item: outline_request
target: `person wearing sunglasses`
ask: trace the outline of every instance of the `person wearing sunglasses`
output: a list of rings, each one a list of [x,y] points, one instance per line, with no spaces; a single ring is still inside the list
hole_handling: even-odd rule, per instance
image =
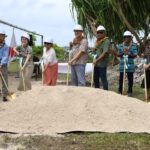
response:
[[[120,57],[119,70],[120,74],[119,75],[119,86],[118,91],[120,94],[124,94],[122,93],[123,89],[123,83],[124,69],[126,74],[127,75],[128,83],[128,89],[127,93],[129,97],[132,97],[133,89],[133,77],[135,69],[134,58],[136,58],[137,54],[137,45],[133,42],[133,38],[131,32],[129,31],[125,31],[123,35],[123,43],[119,44],[118,47],[118,56]]]
[[[44,65],[44,69],[42,73],[43,73],[43,84],[48,86],[52,86],[56,85],[58,74],[58,60],[57,60],[55,51],[53,47],[53,40],[50,38],[46,38],[44,41],[44,42],[43,57],[42,55]]]
[[[88,56],[88,43],[87,39],[83,36],[83,29],[81,25],[76,25],[74,28],[74,33],[75,37],[71,43],[70,41],[70,46],[71,50],[69,58],[69,62],[68,63],[71,67],[71,77],[72,85],[77,86],[84,86],[86,85],[85,72],[85,68]]]
[[[106,35],[106,30],[104,26],[100,25],[99,25],[97,29],[97,38],[94,49],[93,50],[95,54],[96,52],[96,57],[93,61],[94,69],[94,82],[95,88],[100,88],[100,84],[99,79],[101,79],[103,87],[104,90],[108,90],[108,86],[107,73],[107,67],[109,59],[109,55],[110,41]]]

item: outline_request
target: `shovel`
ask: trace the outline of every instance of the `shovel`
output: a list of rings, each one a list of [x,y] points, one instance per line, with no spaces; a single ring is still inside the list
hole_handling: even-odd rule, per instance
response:
[[[93,83],[94,71],[94,64],[92,64],[92,70],[91,83],[91,87],[93,87]]]
[[[23,87],[23,88],[25,92],[25,84],[24,77],[23,70],[20,72],[22,77]],[[21,56],[19,60],[20,65],[20,69],[22,66],[23,58]]]
[[[7,85],[5,80],[3,76],[1,71],[0,70],[0,74],[6,88],[8,92],[8,94],[6,98],[10,101],[14,99],[15,99],[15,95],[14,92],[10,92]]]
[[[44,77],[43,77],[44,65],[43,59],[42,58],[40,64],[41,64],[42,76],[42,86],[44,83]]]
[[[147,87],[146,74],[146,68],[145,70],[144,66],[147,62],[147,60],[146,59],[142,59],[140,64],[138,66],[139,68],[142,64],[143,65],[144,71],[144,84],[145,90],[144,88],[145,93],[145,97],[146,103],[148,99],[147,92]]]
[[[148,99],[147,92],[147,87],[146,74],[146,69],[144,67],[144,80],[145,90],[144,88],[145,92],[145,97],[146,103]],[[142,61],[143,65],[144,63],[143,68],[147,62],[146,58],[145,60],[144,58]]]
[[[92,62],[92,72],[91,83],[91,87],[93,87],[93,83],[94,73],[94,64]],[[93,55],[93,62],[95,60],[97,55]]]
[[[146,103],[148,98],[147,95],[147,86],[146,75],[146,71],[144,67],[144,78],[145,90],[145,97]]]
[[[25,92],[26,90],[25,85],[24,74],[22,70],[21,72],[23,84],[23,88]]]
[[[125,95],[126,95],[125,90],[125,84],[126,72],[126,59],[128,58],[125,54],[124,59],[124,68],[123,77],[123,81],[122,94]]]
[[[67,70],[67,74],[66,85],[69,85],[69,75],[70,65],[68,63]]]

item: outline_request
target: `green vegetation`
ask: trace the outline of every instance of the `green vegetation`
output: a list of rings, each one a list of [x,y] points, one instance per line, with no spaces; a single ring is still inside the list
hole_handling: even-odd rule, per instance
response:
[[[56,44],[54,44],[54,48],[56,52],[56,55],[59,61],[59,62],[63,62],[65,59],[65,55],[64,55],[65,53],[64,49]]]
[[[90,0],[92,1],[84,0],[71,0],[72,11],[75,19],[76,19],[79,24],[83,25],[85,33],[91,36],[96,35],[96,27],[100,24],[104,25],[106,28],[107,33],[110,38],[117,42],[121,42],[122,40],[122,35],[124,31],[128,29],[129,30],[133,33],[139,43],[141,43],[142,39],[140,38],[139,31],[141,30],[143,31],[145,35],[144,39],[146,39],[150,29],[150,10],[149,12],[150,1],[148,0],[142,0],[144,1],[138,0]]]
[[[8,72],[11,73],[17,73],[19,70],[19,59],[17,59],[13,61],[9,64],[8,68]]]
[[[58,137],[42,136],[35,135],[37,136],[22,136],[15,138],[10,137],[7,135],[0,137],[4,140],[0,140],[0,148],[10,148],[9,145],[16,145],[17,149],[20,150],[27,150],[25,149],[31,150],[35,149],[42,150],[53,150],[51,149],[58,150],[149,150],[150,146],[150,135],[148,134],[141,133],[137,134],[127,133],[88,133],[80,132],[82,133],[77,133],[65,134],[64,137]]]
[[[36,55],[42,55],[42,47],[41,46],[37,46],[33,45],[32,47],[33,51],[33,54]]]

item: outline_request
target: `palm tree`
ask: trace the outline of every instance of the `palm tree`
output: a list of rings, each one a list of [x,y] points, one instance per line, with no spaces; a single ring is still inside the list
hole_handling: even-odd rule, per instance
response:
[[[138,42],[142,44],[142,40],[146,39],[147,36],[150,30],[150,1],[148,0],[96,0],[71,0],[71,10],[73,14],[76,12],[76,18],[79,24],[80,24],[84,27],[85,31],[85,33],[91,37],[93,37],[96,33],[96,29],[97,25],[101,24],[105,26],[107,30],[107,32],[110,38],[118,42],[120,42],[122,38],[122,33],[126,30],[130,30],[136,38]],[[145,35],[144,39],[139,38],[139,31],[143,31]]]

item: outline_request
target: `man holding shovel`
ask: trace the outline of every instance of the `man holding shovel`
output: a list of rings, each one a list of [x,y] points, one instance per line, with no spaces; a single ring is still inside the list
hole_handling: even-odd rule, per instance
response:
[[[7,69],[8,60],[9,48],[6,44],[5,42],[5,38],[7,37],[5,33],[5,30],[4,32],[1,28],[0,31],[0,70],[2,82],[2,93],[3,99],[2,99],[4,102],[9,100],[7,99],[8,91],[8,90],[5,84],[6,82],[7,86],[8,86],[8,67]],[[4,80],[5,82],[4,84]]]
[[[101,25],[99,27],[98,25],[97,32],[97,38],[93,52],[94,51],[96,53],[96,57],[93,61],[94,69],[94,82],[95,88],[100,88],[100,84],[99,79],[101,79],[103,87],[104,90],[108,90],[108,86],[107,73],[107,67],[109,59],[109,54],[110,42],[108,38],[107,36],[106,38],[106,32],[105,28]]]
[[[119,81],[119,86],[118,91],[120,94],[124,94],[124,90],[123,86],[125,81],[125,76],[127,73],[128,83],[128,90],[127,92],[129,97],[132,97],[133,78],[133,74],[135,70],[134,59],[137,55],[137,47],[135,43],[133,43],[132,39],[132,35],[130,31],[125,31],[123,37],[123,43],[118,46],[119,53],[118,55],[120,58],[119,70],[120,74]]]
[[[87,39],[83,36],[83,29],[81,25],[77,25],[74,27],[74,31],[75,37],[71,43],[70,41],[70,45],[72,48],[69,62],[68,63],[71,67],[71,77],[72,85],[77,86],[86,86],[85,72],[85,68],[88,55],[88,43]]]

